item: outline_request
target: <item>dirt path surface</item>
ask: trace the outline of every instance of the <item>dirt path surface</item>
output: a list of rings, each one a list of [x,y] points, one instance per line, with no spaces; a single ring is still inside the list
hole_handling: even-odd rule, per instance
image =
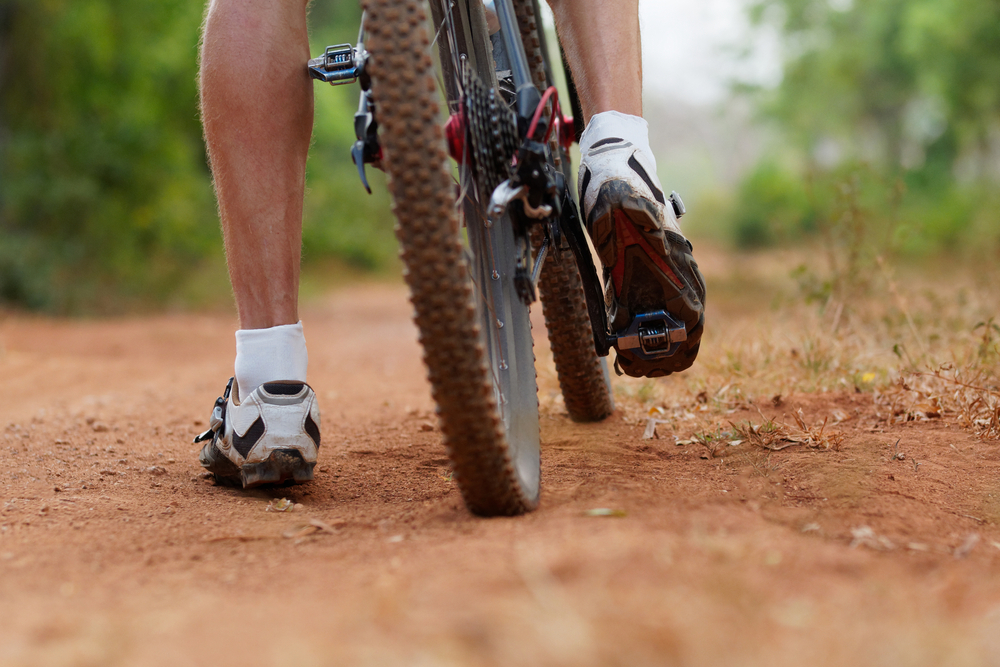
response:
[[[602,425],[576,425],[562,415],[544,345],[540,345],[544,499],[538,512],[521,518],[485,520],[467,514],[448,472],[404,292],[398,286],[372,286],[336,293],[305,311],[312,382],[321,398],[323,439],[315,483],[249,493],[216,486],[202,474],[192,442],[231,373],[233,320],[223,316],[182,315],[90,322],[7,317],[0,327],[0,665],[800,665],[1000,665],[1000,448],[938,420],[895,425],[878,421],[871,394],[792,395],[760,408],[768,417],[801,413],[810,424],[832,417],[844,441],[822,450],[801,445],[764,453],[726,443],[713,451],[661,426],[656,439],[642,439],[645,423],[624,407]],[[761,420],[754,407],[742,405],[724,418]],[[284,497],[298,504],[292,512],[265,511],[271,501]]]

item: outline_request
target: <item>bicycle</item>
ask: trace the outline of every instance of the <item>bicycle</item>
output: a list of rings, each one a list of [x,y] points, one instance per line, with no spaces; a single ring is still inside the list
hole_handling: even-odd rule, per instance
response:
[[[537,391],[529,306],[540,298],[560,384],[568,413],[575,421],[600,421],[614,410],[606,358],[612,345],[627,346],[643,354],[673,354],[685,327],[663,311],[638,317],[627,331],[609,332],[601,284],[587,242],[570,181],[569,146],[583,128],[569,70],[565,68],[575,121],[562,115],[537,0],[497,0],[489,24],[483,0],[430,0],[430,22],[422,0],[366,0],[357,45],[334,45],[308,63],[313,78],[335,84],[360,82],[362,90],[354,125],[358,139],[351,153],[366,190],[365,164],[380,166],[388,173],[404,267],[444,441],[464,502],[473,513],[488,516],[521,514],[538,506],[540,486],[540,447]],[[443,81],[435,77],[434,47]],[[442,122],[441,97],[447,105],[447,123]]]

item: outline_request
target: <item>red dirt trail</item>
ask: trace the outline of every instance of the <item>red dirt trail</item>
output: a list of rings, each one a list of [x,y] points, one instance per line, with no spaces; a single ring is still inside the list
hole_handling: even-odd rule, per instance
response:
[[[763,410],[770,417],[802,410],[807,419],[820,420],[834,412],[853,416],[837,427],[846,438],[837,450],[791,447],[766,457],[743,446],[716,458],[697,445],[676,446],[670,433],[643,441],[643,426],[618,413],[601,425],[574,425],[552,400],[552,371],[542,371],[543,501],[537,513],[513,519],[480,519],[468,515],[449,476],[403,287],[392,285],[337,291],[303,311],[310,351],[310,381],[321,397],[323,439],[315,483],[248,493],[216,486],[202,475],[193,443],[231,372],[234,321],[222,315],[171,315],[90,322],[7,316],[0,326],[0,665],[504,665],[1000,665],[1000,448],[939,421],[879,427],[870,394],[793,396]],[[276,497],[302,504],[290,513],[264,511]],[[593,507],[617,510],[607,518],[587,515]],[[726,417],[734,421],[758,416],[744,409]]]

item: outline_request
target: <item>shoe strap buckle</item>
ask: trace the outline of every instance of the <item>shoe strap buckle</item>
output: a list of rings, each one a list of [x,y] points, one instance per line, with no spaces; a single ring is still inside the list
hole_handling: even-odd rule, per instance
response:
[[[672,191],[669,197],[669,202],[671,205],[675,214],[676,219],[681,219],[687,212],[683,201],[680,195],[676,191]]]
[[[215,402],[209,423],[209,428],[194,439],[194,443],[198,443],[212,439],[223,429],[225,424],[226,406],[232,390],[234,379],[231,377],[222,397],[218,397]]]

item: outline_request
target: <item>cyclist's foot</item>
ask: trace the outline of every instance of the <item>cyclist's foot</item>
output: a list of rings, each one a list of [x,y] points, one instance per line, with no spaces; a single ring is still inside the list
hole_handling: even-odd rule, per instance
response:
[[[684,325],[686,338],[673,355],[656,357],[637,349],[618,349],[617,364],[624,373],[636,377],[660,377],[689,368],[697,357],[704,324],[705,283],[692,256],[692,246],[681,233],[673,206],[659,184],[653,163],[646,149],[626,139],[611,136],[589,144],[582,140],[584,152],[579,173],[580,199],[587,228],[605,269],[606,301],[610,326],[613,332],[623,333],[639,315],[664,311]]]
[[[249,488],[265,484],[297,483],[312,480],[320,440],[319,426],[320,416],[314,391],[304,382],[270,382],[262,384],[246,397],[241,397],[231,378],[223,396],[217,399],[210,420],[210,428],[196,438],[194,442],[205,442],[199,457],[202,466],[215,475],[216,482]]]

